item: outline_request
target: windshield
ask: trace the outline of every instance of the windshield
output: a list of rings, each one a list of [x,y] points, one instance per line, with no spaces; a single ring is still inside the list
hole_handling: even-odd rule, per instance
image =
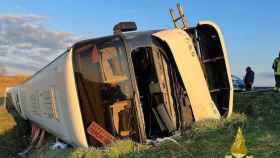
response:
[[[74,54],[75,75],[77,83],[78,92],[85,128],[88,128],[93,121],[95,122],[114,136],[129,136],[130,124],[129,116],[131,105],[132,91],[131,84],[129,77],[128,65],[125,50],[121,41],[118,37],[108,38],[100,39],[83,45],[75,49]]]

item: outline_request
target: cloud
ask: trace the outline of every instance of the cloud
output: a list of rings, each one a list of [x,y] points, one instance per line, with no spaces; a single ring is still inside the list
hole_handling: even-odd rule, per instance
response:
[[[50,29],[42,23],[48,18],[42,16],[32,15],[23,15],[11,16],[0,16],[0,61],[1,65],[5,67],[8,72],[13,73],[33,73],[41,68],[53,59],[64,51],[67,47],[71,46],[74,42],[78,40],[79,38],[68,32],[61,32]]]

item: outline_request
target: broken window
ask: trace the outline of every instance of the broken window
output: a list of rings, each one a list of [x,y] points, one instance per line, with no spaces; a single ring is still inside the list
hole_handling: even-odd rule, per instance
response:
[[[81,109],[85,126],[86,129],[94,122],[93,126],[100,128],[104,129],[111,135],[115,137],[127,137],[131,135],[131,120],[130,116],[131,110],[131,100],[133,96],[132,91],[131,84],[129,77],[128,65],[124,47],[119,38],[107,38],[88,43],[76,49],[74,56],[75,56],[74,61],[76,64],[75,72],[77,80],[77,84]],[[96,142],[103,144],[102,139],[95,135],[96,131],[92,131],[93,137],[94,139],[89,142],[96,144]]]

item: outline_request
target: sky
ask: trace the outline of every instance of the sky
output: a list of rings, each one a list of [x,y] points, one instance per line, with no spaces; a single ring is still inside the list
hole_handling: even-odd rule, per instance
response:
[[[181,3],[185,10],[185,14],[191,25],[194,26],[200,21],[205,20],[211,20],[219,25],[223,33],[233,74],[242,78],[246,67],[250,65],[255,72],[255,85],[260,86],[269,86],[274,84],[273,72],[271,68],[273,59],[277,56],[280,49],[280,28],[280,1],[275,0],[265,1],[248,0],[244,1],[240,0],[229,1],[221,0],[157,0],[127,1],[129,0],[116,1],[78,0],[80,1],[64,0],[2,0],[0,7],[0,71],[10,74],[32,74],[51,61],[58,55],[64,51],[76,41],[88,38],[93,38],[112,34],[112,29],[115,24],[121,21],[135,21],[140,31],[153,29],[166,28],[172,28],[173,26],[168,8],[176,8],[176,3]]]

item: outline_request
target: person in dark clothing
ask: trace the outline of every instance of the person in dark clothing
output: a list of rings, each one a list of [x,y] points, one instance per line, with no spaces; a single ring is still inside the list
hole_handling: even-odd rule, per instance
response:
[[[275,85],[274,89],[280,91],[280,59],[279,61],[280,57],[280,53],[279,51],[278,57],[275,58],[273,63],[272,68],[274,71],[275,81]]]
[[[254,82],[254,73],[250,67],[248,66],[246,69],[246,73],[244,79],[245,87],[247,91],[248,91],[252,90],[252,86]]]

